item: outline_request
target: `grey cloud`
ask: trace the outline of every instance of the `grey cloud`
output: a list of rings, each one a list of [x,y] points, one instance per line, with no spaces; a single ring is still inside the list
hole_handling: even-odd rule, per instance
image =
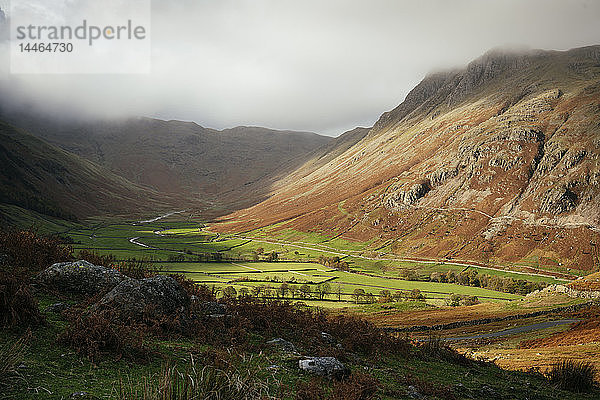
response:
[[[5,13],[1,7],[0,10],[0,42],[8,40],[10,38],[9,23],[8,18],[7,18]]]
[[[0,75],[0,90],[24,101],[52,104],[55,109],[109,116],[128,114],[154,116],[169,119],[193,120],[204,126],[223,128],[242,124],[314,131],[334,135],[358,125],[371,125],[381,113],[398,105],[410,89],[431,70],[463,65],[491,48],[508,44],[559,50],[598,43],[600,2],[591,0],[490,0],[436,0],[424,1],[376,0],[218,0],[153,1],[152,43],[153,49],[152,73],[148,75],[34,76]]]

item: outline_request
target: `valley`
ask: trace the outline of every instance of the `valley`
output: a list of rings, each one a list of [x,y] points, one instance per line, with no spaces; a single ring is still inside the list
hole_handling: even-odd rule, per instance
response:
[[[29,399],[41,394],[63,399],[83,390],[83,399],[110,398],[156,400],[169,388],[210,391],[211,384],[228,394],[217,398],[282,399],[292,400],[433,398],[448,399],[590,399],[598,397],[600,350],[600,45],[561,51],[490,51],[463,67],[428,74],[396,108],[382,114],[372,127],[358,127],[333,138],[309,132],[246,126],[217,130],[191,122],[137,117],[110,120],[54,117],[4,105],[0,106],[0,242],[1,315],[0,360],[10,360],[10,399]],[[320,360],[339,369],[318,375],[302,369]],[[582,375],[583,384],[569,375]]]

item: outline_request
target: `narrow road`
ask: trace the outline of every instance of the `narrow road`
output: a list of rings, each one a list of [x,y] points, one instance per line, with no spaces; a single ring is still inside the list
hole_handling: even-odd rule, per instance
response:
[[[138,241],[139,238],[140,240],[140,237],[132,237],[134,238],[130,238],[129,241],[130,242],[136,245],[146,248],[153,249],[157,249],[157,248],[150,246]]]
[[[173,215],[182,213],[186,211],[187,210],[182,210],[180,211],[176,211],[168,213],[152,219],[147,220],[143,220],[139,221],[133,223],[133,225],[137,225],[146,223],[150,223],[155,222],[162,219],[166,218]]]
[[[556,326],[578,322],[580,321],[576,319],[564,319],[562,320],[548,321],[512,328],[496,332],[467,336],[446,338],[442,338],[442,340],[447,341],[457,341],[479,339],[501,337],[501,336],[514,335],[527,332],[540,330],[545,329]]]

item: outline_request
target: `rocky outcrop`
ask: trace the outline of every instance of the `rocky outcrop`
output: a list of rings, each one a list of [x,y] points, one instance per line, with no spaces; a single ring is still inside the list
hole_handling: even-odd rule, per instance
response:
[[[189,308],[190,300],[189,296],[180,284],[170,276],[160,275],[139,280],[133,279],[124,280],[103,297],[94,307],[94,309],[112,309],[118,318],[124,321],[134,321],[139,322],[145,319],[159,319],[168,316],[186,315]]]
[[[566,295],[573,298],[579,298],[595,300],[600,300],[600,291],[578,290],[568,286],[555,284],[556,285],[551,285],[541,290],[530,293],[531,296],[535,295],[539,293],[562,294]]]
[[[299,360],[299,367],[301,371],[316,375],[339,379],[349,374],[349,369],[342,363],[334,357],[310,357],[310,358]]]
[[[529,127],[517,126],[510,129],[503,130],[497,133],[493,136],[493,140],[500,141],[505,141],[534,142],[543,142],[544,136],[542,132],[536,129]]]
[[[436,170],[428,175],[429,181],[432,187],[438,186],[442,184],[448,180],[453,178],[458,175],[458,167],[450,167],[448,168],[443,168]]]
[[[222,317],[227,315],[227,307],[223,304],[213,301],[199,301],[192,295],[191,301],[195,311],[198,311],[199,315],[215,318]]]
[[[573,210],[576,206],[577,196],[566,187],[558,187],[549,189],[546,191],[541,201],[540,208],[541,212],[555,215],[564,213]]]
[[[537,169],[539,173],[544,174],[548,173],[555,168],[562,159],[565,154],[567,153],[567,149],[563,148],[559,142],[554,141],[550,141],[545,144],[544,149],[544,154],[540,161]]]
[[[391,209],[396,209],[415,204],[418,200],[426,195],[431,189],[429,182],[425,181],[412,184],[408,189],[399,189],[386,198],[386,206]]]
[[[568,152],[564,158],[564,165],[565,169],[569,169],[572,168],[577,165],[586,157],[587,153],[587,151],[583,149],[573,149]]]
[[[84,260],[80,260],[75,262],[56,263],[40,273],[37,277],[37,282],[59,292],[74,294],[93,295],[101,292],[110,290],[122,282],[130,279],[113,269],[92,264]]]

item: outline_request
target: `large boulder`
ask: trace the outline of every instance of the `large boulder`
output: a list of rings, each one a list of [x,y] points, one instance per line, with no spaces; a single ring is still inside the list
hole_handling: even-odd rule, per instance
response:
[[[299,367],[301,371],[317,375],[336,378],[339,379],[349,374],[348,368],[341,362],[334,357],[310,357],[310,358],[299,360]]]
[[[38,282],[60,292],[75,294],[93,295],[103,291],[109,291],[123,281],[130,279],[113,269],[92,264],[84,260],[79,261],[71,262],[56,263],[39,273],[37,277]]]
[[[120,283],[104,296],[100,300],[93,308],[98,309],[109,309],[115,312],[116,316],[123,321],[132,322],[140,322],[146,318],[159,320],[164,317],[181,316],[187,315],[189,309],[190,299],[188,294],[178,282],[170,276],[160,275],[139,280],[133,279],[125,280]]]

